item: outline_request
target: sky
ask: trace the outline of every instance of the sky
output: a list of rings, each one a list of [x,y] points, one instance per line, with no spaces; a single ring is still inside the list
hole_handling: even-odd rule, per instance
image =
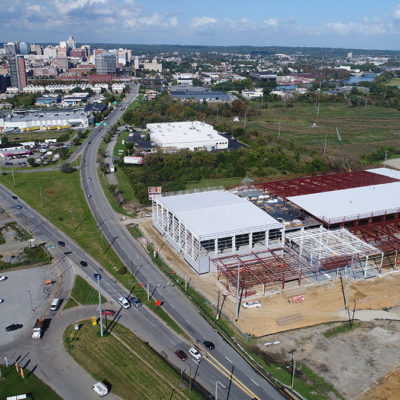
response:
[[[0,0],[0,41],[55,42],[67,39],[70,34],[79,42],[108,43],[204,45],[229,45],[329,47],[400,50],[400,0],[334,0],[287,0],[283,1],[259,0],[27,0]]]

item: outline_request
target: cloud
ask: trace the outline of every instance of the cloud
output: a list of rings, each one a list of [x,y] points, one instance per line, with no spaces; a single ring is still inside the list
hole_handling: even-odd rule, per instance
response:
[[[371,21],[367,18],[363,18],[361,22],[352,22],[348,23],[334,22],[327,23],[326,26],[329,30],[331,30],[340,35],[349,35],[353,34],[368,35],[381,35],[395,33],[396,29],[394,27],[392,23],[379,22],[378,20]]]
[[[190,26],[191,28],[196,29],[200,29],[207,28],[217,23],[218,21],[216,18],[205,16],[201,17],[197,17],[193,18],[191,23]]]

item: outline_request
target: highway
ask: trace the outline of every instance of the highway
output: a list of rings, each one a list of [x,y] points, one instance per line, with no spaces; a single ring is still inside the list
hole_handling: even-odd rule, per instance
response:
[[[82,150],[82,157],[80,173],[82,186],[93,214],[102,232],[126,266],[136,277],[139,281],[145,284],[149,283],[153,297],[163,302],[162,306],[197,343],[204,356],[200,363],[196,365],[196,379],[208,390],[213,394],[218,381],[218,399],[244,400],[255,398],[262,400],[273,400],[286,398],[258,373],[226,342],[221,337],[182,293],[179,289],[167,283],[167,279],[152,262],[142,247],[135,242],[128,231],[121,223],[109,204],[102,189],[97,172],[97,156],[98,148],[109,127],[116,123],[122,114],[125,107],[137,97],[137,90],[132,86],[131,93],[127,96],[126,100],[109,114],[107,126],[101,125],[96,128],[84,144]],[[215,343],[216,348],[208,353],[202,345],[203,340],[209,340]],[[170,354],[179,347],[172,348],[176,343],[168,343],[170,338],[163,336]],[[117,295],[112,287],[104,289],[116,299]],[[182,364],[176,357],[169,360],[181,368]],[[165,335],[165,331],[159,331],[158,335]],[[149,325],[150,330],[154,328]]]

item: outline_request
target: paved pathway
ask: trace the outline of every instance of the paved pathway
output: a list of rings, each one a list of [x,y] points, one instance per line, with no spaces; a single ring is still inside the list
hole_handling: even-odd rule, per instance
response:
[[[356,310],[354,317],[356,320],[365,321],[371,321],[377,319],[400,320],[400,315],[397,313],[380,310]],[[339,316],[344,319],[348,319],[348,312],[345,310],[340,310]],[[354,315],[353,314],[352,310],[350,310],[350,316]]]

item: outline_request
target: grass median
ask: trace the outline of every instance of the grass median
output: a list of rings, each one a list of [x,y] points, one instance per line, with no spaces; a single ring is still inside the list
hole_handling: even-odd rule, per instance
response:
[[[52,389],[39,379],[30,371],[24,368],[23,370],[24,378],[17,372],[14,365],[7,367],[0,365],[2,378],[0,381],[0,399],[5,399],[8,397],[26,394],[30,394],[33,399],[48,400],[62,400]]]
[[[67,350],[75,360],[97,380],[106,381],[111,388],[111,392],[125,399],[133,400],[174,399],[189,399],[198,400],[202,398],[197,392],[188,390],[187,385],[181,379],[179,374],[173,369],[152,349],[126,328],[118,324],[112,326],[112,333],[100,339],[98,326],[93,327],[89,321],[82,321],[79,331],[75,331],[73,326],[68,327],[64,334],[64,341]]]
[[[148,300],[146,291],[127,270],[111,246],[99,231],[96,221],[92,215],[81,187],[79,171],[68,174],[57,171],[42,171],[32,174],[15,174],[15,187],[13,187],[12,176],[3,174],[2,183],[47,218],[56,226],[73,239],[116,278],[128,291],[132,291],[173,330],[182,335],[186,335],[180,327],[162,308],[156,305],[154,299]]]

